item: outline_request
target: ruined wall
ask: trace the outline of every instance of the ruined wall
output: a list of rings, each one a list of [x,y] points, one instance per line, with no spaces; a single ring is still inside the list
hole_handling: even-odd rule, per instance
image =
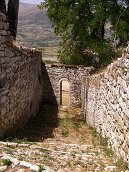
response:
[[[81,96],[82,80],[83,76],[88,76],[92,68],[79,67],[75,66],[56,65],[55,65],[46,65],[45,67],[44,65],[44,70],[46,70],[47,75],[43,76],[43,77],[47,76],[48,77],[44,78],[45,85],[44,92],[44,103],[57,103],[59,106],[61,101],[60,99],[61,95],[60,85],[62,80],[63,79],[67,79],[70,85],[70,91],[69,89],[70,95],[70,104],[71,106],[80,107],[81,105]],[[50,79],[45,79],[48,78]],[[45,73],[44,71],[43,73]],[[51,93],[50,91],[51,89]]]
[[[8,29],[9,26],[4,15],[0,13],[0,138],[5,135],[8,134],[14,134],[15,130],[28,120],[31,116],[36,115],[39,110],[39,106],[42,101],[42,87],[41,66],[41,52],[40,52],[36,50],[31,50],[20,47],[17,47],[12,44]]]
[[[83,82],[84,82],[82,92],[83,100],[82,105],[83,103],[83,108],[84,114],[88,123],[94,127],[106,137],[109,139],[109,145],[111,146],[118,156],[129,162],[129,54],[126,54],[126,55],[121,58],[120,58],[109,66],[108,65],[107,69],[100,73],[92,75],[91,76],[84,79]]]

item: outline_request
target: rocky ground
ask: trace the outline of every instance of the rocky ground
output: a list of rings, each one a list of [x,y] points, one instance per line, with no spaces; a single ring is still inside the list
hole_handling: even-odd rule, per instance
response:
[[[107,147],[106,140],[101,137],[95,130],[88,126],[84,120],[82,115],[80,109],[76,109],[64,107],[59,108],[50,106],[44,106],[39,116],[29,122],[24,129],[20,130],[14,138],[9,138],[4,141],[0,141],[0,172],[31,172],[35,171],[39,172],[43,171],[50,172],[104,172],[111,172],[109,171],[118,172],[129,172],[127,168],[127,164],[122,161],[117,159],[111,150]]]

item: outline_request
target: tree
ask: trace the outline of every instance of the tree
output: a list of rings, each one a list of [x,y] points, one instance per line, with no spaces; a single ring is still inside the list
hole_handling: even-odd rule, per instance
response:
[[[105,63],[110,62],[113,56],[113,41],[115,42],[116,39],[118,39],[122,42],[126,42],[128,38],[129,28],[128,30],[129,24],[129,9],[128,11],[129,4],[128,0],[123,1],[117,0],[59,0],[44,0],[46,1],[41,3],[40,8],[48,8],[48,16],[55,26],[55,33],[61,37],[61,45],[62,49],[59,54],[59,58],[61,62],[66,63],[78,64],[93,65],[97,67]],[[112,34],[108,40],[106,37],[106,25],[111,22],[112,28]]]
[[[112,2],[112,6],[115,8],[111,8],[110,14],[111,12],[111,17],[112,29],[114,33],[113,37],[114,39],[114,45],[116,48],[116,40],[119,40],[119,44],[126,44],[129,38],[129,1],[127,0],[119,0]]]

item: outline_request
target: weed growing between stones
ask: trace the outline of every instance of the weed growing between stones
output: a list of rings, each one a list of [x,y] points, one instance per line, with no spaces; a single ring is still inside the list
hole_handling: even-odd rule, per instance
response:
[[[21,155],[19,155],[18,158],[19,161],[23,161],[24,159],[25,158]]]
[[[61,134],[63,137],[68,137],[69,133],[67,129],[62,129]]]
[[[32,144],[29,140],[28,142],[28,138],[24,137],[25,138],[20,138],[14,137],[16,138],[8,138],[4,141],[9,142],[11,142],[19,144]],[[33,141],[33,143],[34,143],[34,142]]]
[[[38,172],[42,172],[42,171],[46,169],[42,167],[44,166],[40,165],[38,167]]]
[[[3,159],[2,162],[2,164],[6,166],[9,166],[13,163],[8,159]]]
[[[50,150],[46,149],[41,149],[41,153],[42,152],[46,154],[49,154],[50,152]]]
[[[13,152],[12,148],[8,147],[5,147],[4,150],[5,153],[8,154],[12,154]]]
[[[128,169],[128,163],[123,161],[124,160],[120,159],[116,161],[116,166],[120,169],[124,170],[124,171]]]
[[[105,156],[109,157],[113,157],[114,156],[114,152],[108,147],[108,139],[103,137],[102,136],[101,134],[97,133],[96,129],[93,129],[92,133],[93,139],[92,137],[92,142],[94,146],[100,145],[101,146]]]

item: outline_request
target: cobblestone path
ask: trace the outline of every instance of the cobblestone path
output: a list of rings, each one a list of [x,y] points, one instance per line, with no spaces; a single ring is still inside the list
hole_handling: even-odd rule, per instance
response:
[[[15,138],[11,138],[11,141],[0,141],[0,172],[31,172],[35,171],[40,172],[42,171],[47,172],[111,172],[109,171],[118,172],[129,172],[126,168],[126,164],[123,163],[114,156],[111,151],[108,156],[101,145],[97,144],[98,142],[95,137],[95,131],[84,122],[80,109],[76,109],[63,107],[58,110],[60,111],[54,110],[53,112],[50,106],[46,106],[42,111],[37,119],[33,119],[23,130],[19,131]],[[59,118],[53,118],[53,116]]]

